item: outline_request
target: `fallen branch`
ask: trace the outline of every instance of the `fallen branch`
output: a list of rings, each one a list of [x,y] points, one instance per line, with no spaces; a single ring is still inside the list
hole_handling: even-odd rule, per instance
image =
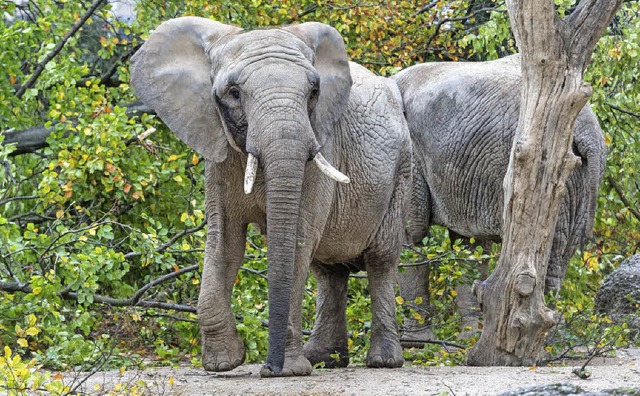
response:
[[[428,340],[413,339],[405,338],[401,337],[399,342],[412,343],[435,344],[445,346],[454,347],[460,349],[466,349],[466,347],[462,345],[447,341],[427,339]]]

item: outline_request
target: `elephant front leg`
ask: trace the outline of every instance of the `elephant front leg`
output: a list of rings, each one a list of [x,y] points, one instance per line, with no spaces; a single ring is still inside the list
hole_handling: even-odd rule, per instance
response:
[[[316,305],[316,317],[312,333],[304,348],[305,355],[313,365],[323,362],[325,368],[345,367],[349,364],[348,345],[348,339],[346,319],[347,289],[349,271],[344,265],[324,265],[314,260],[311,269],[317,280],[318,289]]]
[[[208,371],[228,371],[242,364],[245,358],[245,347],[237,332],[234,316],[232,312],[230,303],[232,290],[238,270],[244,257],[246,226],[238,222],[210,220],[200,292],[198,303],[198,313],[202,344],[202,359],[203,367]]]
[[[371,344],[366,361],[367,367],[379,367],[394,368],[401,367],[404,361],[397,328],[394,291],[396,282],[397,264],[397,258],[381,257],[377,255],[365,254],[365,263],[368,275],[369,289],[371,295],[372,315]]]

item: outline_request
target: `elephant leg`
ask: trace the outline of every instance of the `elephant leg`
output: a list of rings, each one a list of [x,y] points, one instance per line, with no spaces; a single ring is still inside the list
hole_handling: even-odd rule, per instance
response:
[[[208,371],[228,371],[242,364],[245,358],[245,347],[237,332],[234,316],[230,307],[231,294],[238,270],[243,260],[245,247],[246,225],[239,222],[226,219],[221,215],[216,218],[209,218],[209,224],[200,292],[198,303],[198,313],[199,323],[202,340],[202,357],[203,367]]]
[[[372,316],[371,345],[367,355],[366,361],[367,367],[378,367],[395,368],[403,366],[404,360],[398,334],[395,305],[395,286],[397,278],[397,258],[385,255],[365,253],[364,257],[365,265],[368,274],[369,290],[371,297]]]
[[[346,318],[347,291],[349,272],[347,267],[339,264],[331,265],[326,265],[314,260],[311,265],[312,274],[317,278],[318,291],[316,302],[316,317],[312,333],[304,347],[305,355],[313,365],[323,362],[325,368],[345,367],[349,364],[348,345],[348,338]]]
[[[405,318],[402,330],[401,337],[402,346],[406,348],[423,348],[425,340],[430,340],[434,338],[433,332],[429,322],[430,311],[429,282],[429,277],[430,269],[428,265],[414,267],[407,267],[398,272],[398,279],[399,291],[408,306],[417,312],[421,316],[421,320],[413,317]]]
[[[306,282],[309,270],[309,263],[311,260],[311,249],[312,243],[305,242],[298,245],[294,270],[292,293],[290,303],[289,317],[287,329],[287,336],[285,350],[285,359],[283,368],[281,372],[275,373],[268,369],[263,368],[260,372],[261,377],[277,377],[302,376],[311,374],[313,367],[305,355],[303,348],[302,335],[302,303],[304,296]],[[306,240],[303,238],[297,238],[300,240]]]
[[[459,338],[468,338],[476,335],[482,321],[482,312],[472,291],[473,282],[477,279],[465,279],[455,289],[457,294],[456,299],[456,306],[462,322],[461,324],[462,332]],[[452,243],[458,239],[462,239],[462,243],[468,246],[475,246],[480,245],[485,252],[491,252],[492,241],[487,240],[481,241],[477,241],[472,245],[470,239],[449,230],[450,239]],[[477,268],[480,274],[479,280],[485,280],[489,274],[489,265],[488,260],[484,260],[477,264]]]

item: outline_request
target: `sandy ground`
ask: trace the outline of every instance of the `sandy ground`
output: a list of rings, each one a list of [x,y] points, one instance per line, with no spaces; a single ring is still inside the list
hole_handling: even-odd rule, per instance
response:
[[[596,358],[588,365],[593,375],[584,381],[571,373],[573,366],[528,368],[524,367],[424,367],[406,366],[400,369],[372,369],[361,367],[349,367],[345,369],[325,370],[315,370],[309,377],[265,379],[258,377],[260,365],[245,365],[226,373],[208,373],[200,369],[186,368],[162,368],[139,371],[125,371],[122,375],[117,371],[95,373],[82,387],[87,394],[100,395],[106,390],[113,390],[116,384],[139,385],[145,394],[154,395],[348,395],[493,395],[523,387],[554,383],[572,383],[588,391],[594,391],[622,387],[640,387],[640,347],[617,352],[616,358]],[[131,393],[121,388],[124,394]],[[579,363],[572,363],[575,368]]]

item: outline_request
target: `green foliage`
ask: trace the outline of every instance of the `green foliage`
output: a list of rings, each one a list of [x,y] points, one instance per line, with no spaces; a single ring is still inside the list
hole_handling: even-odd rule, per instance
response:
[[[106,367],[122,367],[141,357],[167,364],[182,359],[197,361],[200,341],[194,312],[200,280],[199,271],[188,271],[150,288],[140,299],[172,305],[173,309],[113,306],[113,302],[133,298],[138,290],[156,279],[202,262],[206,229],[204,225],[203,167],[199,157],[175,138],[158,119],[147,115],[128,116],[126,105],[136,99],[129,85],[128,58],[154,28],[164,20],[181,15],[200,15],[249,29],[310,21],[328,22],[344,35],[350,58],[385,76],[417,62],[440,60],[490,60],[516,51],[503,2],[470,2],[465,0],[431,3],[412,1],[394,1],[375,4],[354,0],[265,2],[260,0],[184,1],[140,0],[136,18],[130,26],[112,19],[108,6],[101,8],[46,66],[38,79],[20,97],[15,94],[86,11],[89,2],[31,0],[36,22],[0,23],[0,208],[0,344],[6,355],[0,362],[0,386],[21,391],[58,382],[36,372],[41,365],[53,369],[87,368],[102,358]],[[635,177],[640,163],[638,131],[640,92],[635,71],[639,60],[639,3],[626,1],[609,33],[601,40],[585,79],[594,86],[592,104],[603,126],[610,151],[607,166],[607,180],[599,198],[594,245],[587,244],[571,263],[567,281],[556,305],[568,321],[579,312],[591,321],[593,290],[620,259],[639,249],[638,185]],[[412,302],[398,301],[398,320],[411,317],[436,324],[435,335],[443,341],[456,341],[461,332],[459,315],[453,310],[456,285],[476,278],[475,262],[490,255],[448,240],[444,230],[436,230],[420,249],[404,251],[402,262],[430,261],[432,290],[430,319],[410,307]],[[247,345],[247,362],[261,362],[266,354],[268,313],[265,240],[253,229],[249,229],[245,263],[237,278],[231,302],[238,319],[238,330]],[[352,363],[363,363],[369,343],[371,320],[366,280],[351,277],[347,315]],[[2,144],[8,133],[42,125],[53,129],[46,148],[17,156],[13,145]],[[458,364],[465,354],[433,343],[408,357],[421,364]],[[316,282],[310,278],[304,303],[304,329],[311,329],[315,307]],[[603,327],[591,323],[565,332],[575,344],[592,337]],[[0,10],[12,14],[14,2],[0,0]],[[7,369],[26,373],[17,384]],[[474,337],[460,342],[466,347],[473,344]],[[613,339],[614,329],[600,339]],[[558,6],[570,9],[571,1]]]

